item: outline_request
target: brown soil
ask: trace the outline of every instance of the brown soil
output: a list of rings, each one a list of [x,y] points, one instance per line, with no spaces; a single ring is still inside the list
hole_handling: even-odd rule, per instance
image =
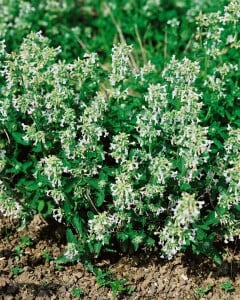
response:
[[[64,252],[64,233],[61,227],[56,224],[47,224],[37,214],[33,221],[25,228],[20,230],[14,223],[7,219],[0,217],[0,299],[27,299],[97,299],[101,300],[113,299],[113,290],[109,287],[98,285],[95,276],[80,263],[60,267],[56,265],[51,257],[55,258]],[[127,279],[124,291],[118,293],[116,299],[155,299],[174,299],[183,300],[204,299],[219,300],[228,299],[235,300],[240,299],[240,254],[239,247],[226,248],[228,255],[220,267],[204,257],[195,257],[181,254],[171,261],[163,261],[155,254],[148,255],[144,253],[130,256],[119,255],[118,259],[106,258],[99,261],[95,264],[103,270],[108,270],[118,279]],[[21,244],[21,237],[27,237],[31,239],[32,245],[20,247],[17,255],[15,248]],[[222,288],[222,284],[229,280],[235,290],[227,291]],[[207,286],[209,291],[203,292]]]

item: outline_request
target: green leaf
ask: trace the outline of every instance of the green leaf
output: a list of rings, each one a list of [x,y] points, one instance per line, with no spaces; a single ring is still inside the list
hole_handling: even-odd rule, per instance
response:
[[[24,146],[30,145],[30,142],[27,142],[22,138],[26,135],[19,132],[11,132],[12,137],[13,137],[16,142],[22,145],[26,145]]]
[[[39,189],[39,185],[38,185],[37,181],[32,180],[28,180],[24,182],[24,184],[27,190],[32,191],[38,190]]]
[[[214,138],[216,139],[213,139],[214,144],[219,148],[217,149],[222,149],[223,146],[222,141],[221,143],[218,139]]]
[[[76,244],[77,242],[77,240],[72,231],[69,227],[66,231],[66,238],[68,243],[72,243]]]
[[[45,206],[45,202],[42,200],[40,200],[38,204],[38,211],[41,212],[43,211]]]
[[[42,143],[37,143],[37,145],[32,148],[32,151],[36,153],[39,153],[43,151],[43,147]]]
[[[88,178],[87,182],[90,186],[96,189],[99,189],[98,182],[100,180],[96,179],[91,179],[93,178],[89,179]]]
[[[198,225],[198,228],[200,228],[204,230],[208,230],[211,228],[205,224],[201,224],[203,225]]]
[[[42,216],[45,218],[52,215],[52,211],[54,207],[51,201],[47,201],[46,203],[45,201],[45,211],[42,212]]]
[[[70,202],[68,201],[64,201],[63,205],[63,209],[65,213],[65,214],[69,220],[70,223],[72,219],[72,206]]]
[[[77,214],[75,214],[72,219],[72,223],[73,227],[77,230],[80,235],[83,236],[83,235],[85,236],[83,228],[83,221],[79,215]]]
[[[152,247],[155,246],[155,240],[153,238],[149,237],[148,237],[146,242],[148,246]]]
[[[105,197],[105,193],[103,189],[102,191],[101,191],[97,193],[96,194],[97,198],[96,196],[96,206],[99,207],[103,204]]]
[[[88,211],[87,214],[88,219],[90,219],[90,220],[94,218],[94,213],[92,211]]]
[[[63,255],[59,257],[55,260],[56,265],[57,264],[65,264],[69,262],[70,260],[70,259]]]
[[[214,225],[218,224],[219,221],[214,211],[212,211],[212,213],[211,211],[207,217],[206,221],[204,222],[206,226],[207,225]]]
[[[98,256],[102,248],[102,243],[100,242],[96,242],[98,243],[95,243],[93,247],[94,247],[94,252],[96,256]]]
[[[222,264],[222,259],[220,255],[216,254],[214,254],[213,258],[216,263],[220,265]]]
[[[70,193],[73,189],[75,185],[76,181],[75,179],[69,179],[71,180],[67,180],[64,186],[64,192],[66,193]]]
[[[205,239],[207,235],[202,229],[198,227],[197,229],[197,233],[196,236],[197,240],[201,240],[200,241]]]
[[[129,236],[125,233],[124,232],[120,232],[116,234],[118,235],[117,236],[119,240],[124,241],[128,240]]]
[[[23,163],[21,168],[24,173],[26,173],[28,168],[32,165],[32,161],[28,161],[24,163]]]
[[[183,184],[182,184],[180,188],[181,188],[181,191],[189,191],[191,189],[191,185],[189,183],[185,183]]]

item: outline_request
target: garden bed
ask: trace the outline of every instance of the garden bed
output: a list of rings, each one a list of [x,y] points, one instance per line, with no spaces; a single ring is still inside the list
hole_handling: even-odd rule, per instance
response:
[[[1,270],[0,283],[0,299],[102,299],[113,299],[114,287],[104,286],[104,277],[96,277],[80,262],[71,265],[57,265],[53,260],[65,251],[64,241],[65,237],[63,229],[57,224],[47,224],[37,214],[33,221],[25,228],[21,230],[7,219],[1,218],[0,255],[0,266]],[[185,254],[178,255],[174,260],[168,261],[162,259],[155,253],[139,253],[128,257],[122,254],[102,258],[95,263],[104,273],[111,272],[117,287],[117,279],[128,279],[122,287],[123,291],[118,292],[116,287],[116,299],[210,299],[214,300],[221,299],[240,299],[240,258],[238,245],[232,245],[226,249],[228,255],[221,266],[215,264],[211,261],[202,256],[197,257]],[[102,286],[97,282],[103,282]]]

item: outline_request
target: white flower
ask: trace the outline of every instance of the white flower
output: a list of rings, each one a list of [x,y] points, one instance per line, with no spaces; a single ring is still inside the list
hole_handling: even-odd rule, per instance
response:
[[[66,257],[67,258],[71,260],[75,258],[78,254],[78,253],[75,243],[67,243],[67,247],[66,247],[67,249],[65,253],[64,254]]]

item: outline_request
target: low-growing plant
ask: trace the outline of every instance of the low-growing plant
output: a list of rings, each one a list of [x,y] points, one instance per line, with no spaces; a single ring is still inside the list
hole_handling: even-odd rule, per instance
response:
[[[103,286],[111,288],[113,298],[115,298],[120,295],[125,294],[130,294],[134,291],[134,287],[129,286],[128,282],[126,278],[119,279],[107,269],[103,269],[98,267],[94,267],[91,263],[86,264],[86,265],[91,272],[95,275],[96,281],[97,282],[99,286]]]
[[[42,31],[51,41],[52,45],[56,47],[60,45],[62,50],[60,54],[61,58],[68,61],[72,61],[86,52],[97,52],[102,62],[106,63],[109,59],[109,55],[113,43],[117,41],[125,41],[129,44],[135,44],[135,53],[137,58],[146,61],[150,58],[157,64],[162,66],[165,59],[177,52],[182,53],[188,52],[193,41],[193,31],[196,27],[194,19],[201,12],[216,11],[229,1],[225,0],[212,1],[206,0],[199,1],[177,0],[164,1],[158,0],[118,0],[111,2],[104,0],[44,0],[40,1],[32,0],[0,0],[0,9],[2,13],[0,27],[0,39],[5,39],[9,51],[17,50],[26,36],[32,31],[37,32]]]
[[[24,236],[20,238],[20,242],[19,243],[14,249],[15,253],[20,257],[21,257],[23,253],[25,248],[33,245],[33,243],[30,237],[26,236]]]
[[[235,288],[234,287],[230,280],[228,280],[226,281],[222,283],[221,282],[221,286],[222,290],[223,290],[228,293],[234,291]]]
[[[11,270],[13,274],[14,277],[16,277],[25,271],[24,270],[24,269],[20,267],[16,266],[12,268],[11,269]]]
[[[72,289],[72,293],[73,295],[76,299],[80,299],[81,298],[83,294],[83,290],[81,288],[77,287],[73,287]]]
[[[50,254],[48,250],[44,250],[41,255],[42,255],[43,259],[44,257],[45,262],[49,262],[54,260],[54,257]]]
[[[230,1],[222,10],[197,16],[196,31],[193,35],[192,48],[187,57],[179,55],[165,55],[161,69],[150,60],[141,65],[133,59],[134,48],[122,40],[112,48],[110,66],[102,65],[97,53],[88,53],[70,62],[60,59],[61,47],[53,47],[50,40],[41,32],[32,32],[24,38],[20,46],[13,51],[8,52],[4,40],[0,43],[1,66],[0,125],[0,211],[6,216],[27,219],[40,212],[43,217],[52,217],[67,226],[67,243],[65,259],[69,261],[97,257],[104,251],[114,251],[119,248],[125,251],[136,251],[144,247],[150,249],[158,246],[162,256],[172,258],[176,253],[189,247],[197,254],[201,253],[212,256],[217,262],[222,262],[214,243],[218,238],[227,242],[239,237],[240,196],[239,157],[240,142],[239,69],[239,1]]]
[[[204,297],[207,293],[211,291],[212,287],[211,285],[207,285],[207,286],[197,288],[197,290],[196,290],[198,295],[201,297]]]

